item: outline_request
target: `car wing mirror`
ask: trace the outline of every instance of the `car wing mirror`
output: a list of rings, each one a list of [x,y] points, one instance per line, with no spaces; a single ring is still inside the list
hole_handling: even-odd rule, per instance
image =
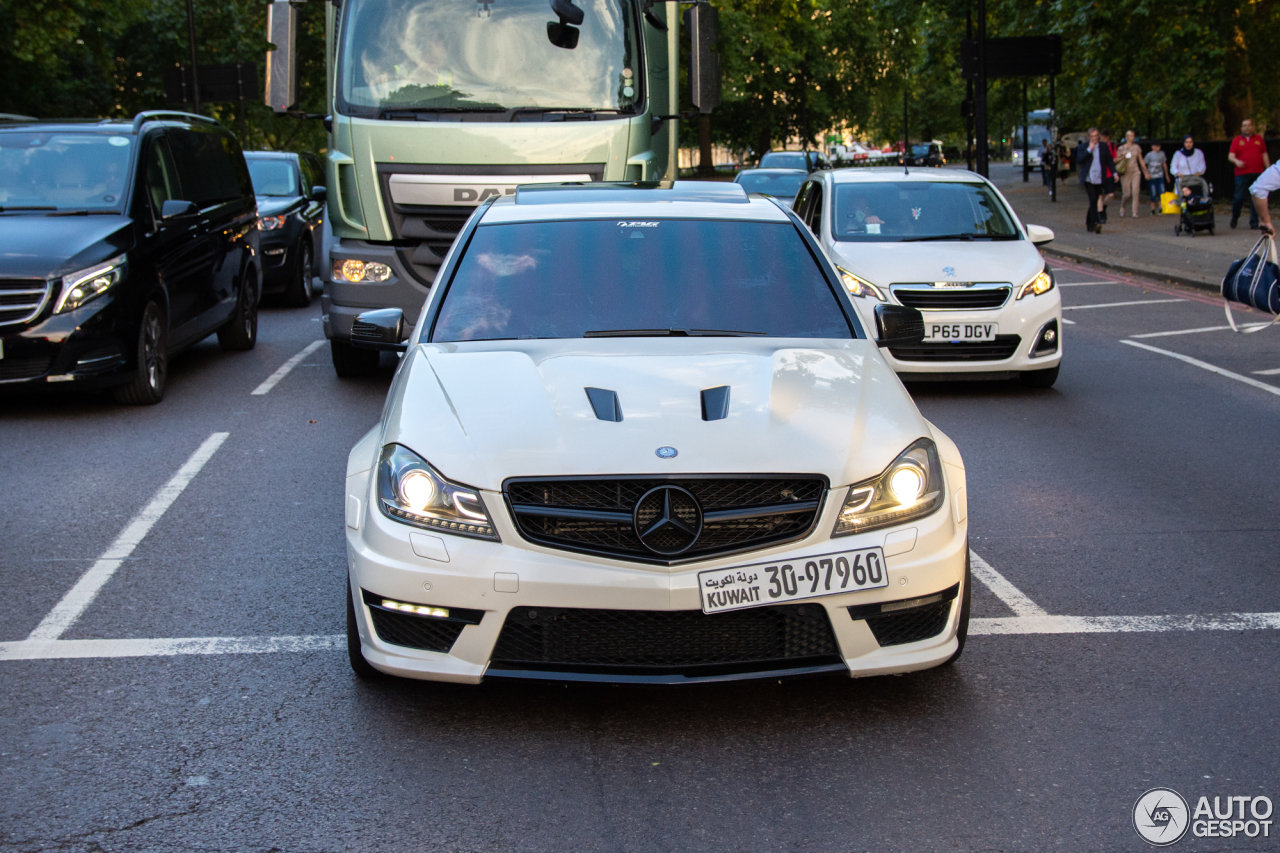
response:
[[[163,201],[161,212],[161,221],[180,220],[198,215],[199,210],[195,204],[189,201],[173,199]]]
[[[313,186],[311,192],[311,196],[314,201],[322,204],[327,201],[327,188],[324,186]]]
[[[1033,244],[1040,245],[1049,243],[1055,239],[1054,232],[1049,228],[1036,225],[1027,225],[1026,229],[1028,237]]]
[[[875,305],[875,317],[878,335],[878,347],[917,345],[923,341],[925,334],[923,316],[919,310],[905,306],[885,304]]]
[[[388,308],[363,312],[356,317],[351,327],[351,344],[356,347],[375,350],[404,351],[408,348],[406,343],[402,342],[404,335],[404,315],[400,308]]]

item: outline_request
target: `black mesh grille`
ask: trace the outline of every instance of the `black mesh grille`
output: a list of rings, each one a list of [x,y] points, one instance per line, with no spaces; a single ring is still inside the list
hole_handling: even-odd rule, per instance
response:
[[[379,638],[388,644],[429,651],[448,652],[466,625],[459,622],[446,621],[435,618],[395,612],[375,607],[369,607],[373,625]]]
[[[450,233],[455,233],[459,232],[465,223],[467,218],[466,216],[459,216],[454,218],[427,218],[422,220],[427,227],[437,232]]]
[[[509,667],[588,671],[629,670],[671,671],[702,667],[729,667],[744,671],[791,666],[818,658],[839,661],[838,647],[824,607],[811,604],[768,607],[708,615],[698,611],[646,611],[536,608],[520,607],[510,611],[493,653],[493,663]]]
[[[11,358],[0,359],[0,381],[11,381],[35,378],[43,375],[49,370],[51,363],[51,358],[44,356],[31,357]]]
[[[935,637],[945,629],[953,602],[949,600],[937,604],[901,612],[871,617],[865,619],[878,643],[882,647],[905,644]]]
[[[506,494],[518,527],[525,538],[552,547],[610,555],[625,559],[662,563],[681,562],[772,545],[800,538],[808,533],[820,512],[827,481],[819,477],[784,477],[628,478],[536,480],[513,480],[506,483]],[[633,516],[638,502],[648,491],[662,485],[676,485],[694,494],[705,518],[702,530],[692,546],[671,560],[645,546],[637,535]],[[684,546],[685,542],[653,542],[661,550]],[[734,518],[716,518],[716,513],[736,510]],[[646,504],[641,513],[644,524],[652,507]],[[606,516],[583,519],[582,511]],[[749,513],[758,507],[760,514]]]
[[[965,310],[998,308],[1006,302],[1011,292],[1011,287],[936,288],[920,289],[891,286],[892,295],[903,305],[923,310]]]
[[[993,341],[948,343],[925,343],[908,347],[889,347],[890,354],[900,361],[928,362],[971,361],[998,361],[1007,359],[1013,356],[1022,340],[1019,335],[997,335]]]

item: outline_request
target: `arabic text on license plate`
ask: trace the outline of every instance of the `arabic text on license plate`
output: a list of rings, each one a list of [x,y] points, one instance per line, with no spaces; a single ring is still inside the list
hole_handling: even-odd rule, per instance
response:
[[[935,341],[992,341],[998,333],[998,325],[993,323],[926,323],[926,340]]]
[[[876,547],[800,558],[783,561],[709,570],[698,573],[697,579],[704,613],[714,613],[888,586],[888,582],[882,548]]]

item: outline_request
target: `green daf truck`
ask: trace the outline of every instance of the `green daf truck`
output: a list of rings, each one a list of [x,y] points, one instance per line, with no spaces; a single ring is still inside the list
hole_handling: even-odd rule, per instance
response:
[[[363,376],[376,370],[378,352],[351,347],[351,325],[357,314],[373,308],[398,307],[413,324],[453,239],[475,208],[490,197],[514,193],[519,184],[573,181],[655,181],[675,178],[681,3],[648,0],[382,0],[326,0],[326,124],[330,135],[326,167],[328,212],[335,239],[327,263],[322,304],[324,329],[339,376]],[[296,110],[296,6],[288,0],[277,0],[269,5],[266,103],[279,113]],[[693,109],[707,113],[720,102],[715,10],[703,1],[686,5]]]

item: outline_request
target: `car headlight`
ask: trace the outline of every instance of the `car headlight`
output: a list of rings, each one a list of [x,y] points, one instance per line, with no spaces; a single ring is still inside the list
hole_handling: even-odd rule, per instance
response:
[[[942,503],[944,487],[936,446],[932,440],[923,438],[910,445],[881,475],[851,486],[832,533],[833,537],[845,536],[882,528],[925,516],[935,511]]]
[[[71,311],[100,296],[123,279],[126,271],[126,259],[123,255],[98,265],[62,277],[60,294],[54,309],[55,314]]]
[[[401,445],[389,444],[383,448],[379,465],[378,480],[379,504],[384,514],[397,521],[432,530],[494,541],[500,541],[478,491],[449,481],[419,456]]]
[[[1041,295],[1051,290],[1054,286],[1054,279],[1052,273],[1046,264],[1043,270],[1023,285],[1018,292],[1016,299],[1020,300],[1024,297],[1030,295]]]
[[[381,282],[387,280],[391,275],[391,269],[388,265],[377,262],[367,262],[354,259],[336,259],[333,264],[333,280],[356,283],[361,282]]]
[[[258,218],[258,228],[263,231],[275,230],[284,227],[286,220],[286,216],[282,215],[276,216],[263,216]]]
[[[887,301],[882,292],[874,285],[862,278],[837,265],[837,270],[841,277],[842,282],[850,294],[855,297],[864,298],[869,296],[881,302]]]

